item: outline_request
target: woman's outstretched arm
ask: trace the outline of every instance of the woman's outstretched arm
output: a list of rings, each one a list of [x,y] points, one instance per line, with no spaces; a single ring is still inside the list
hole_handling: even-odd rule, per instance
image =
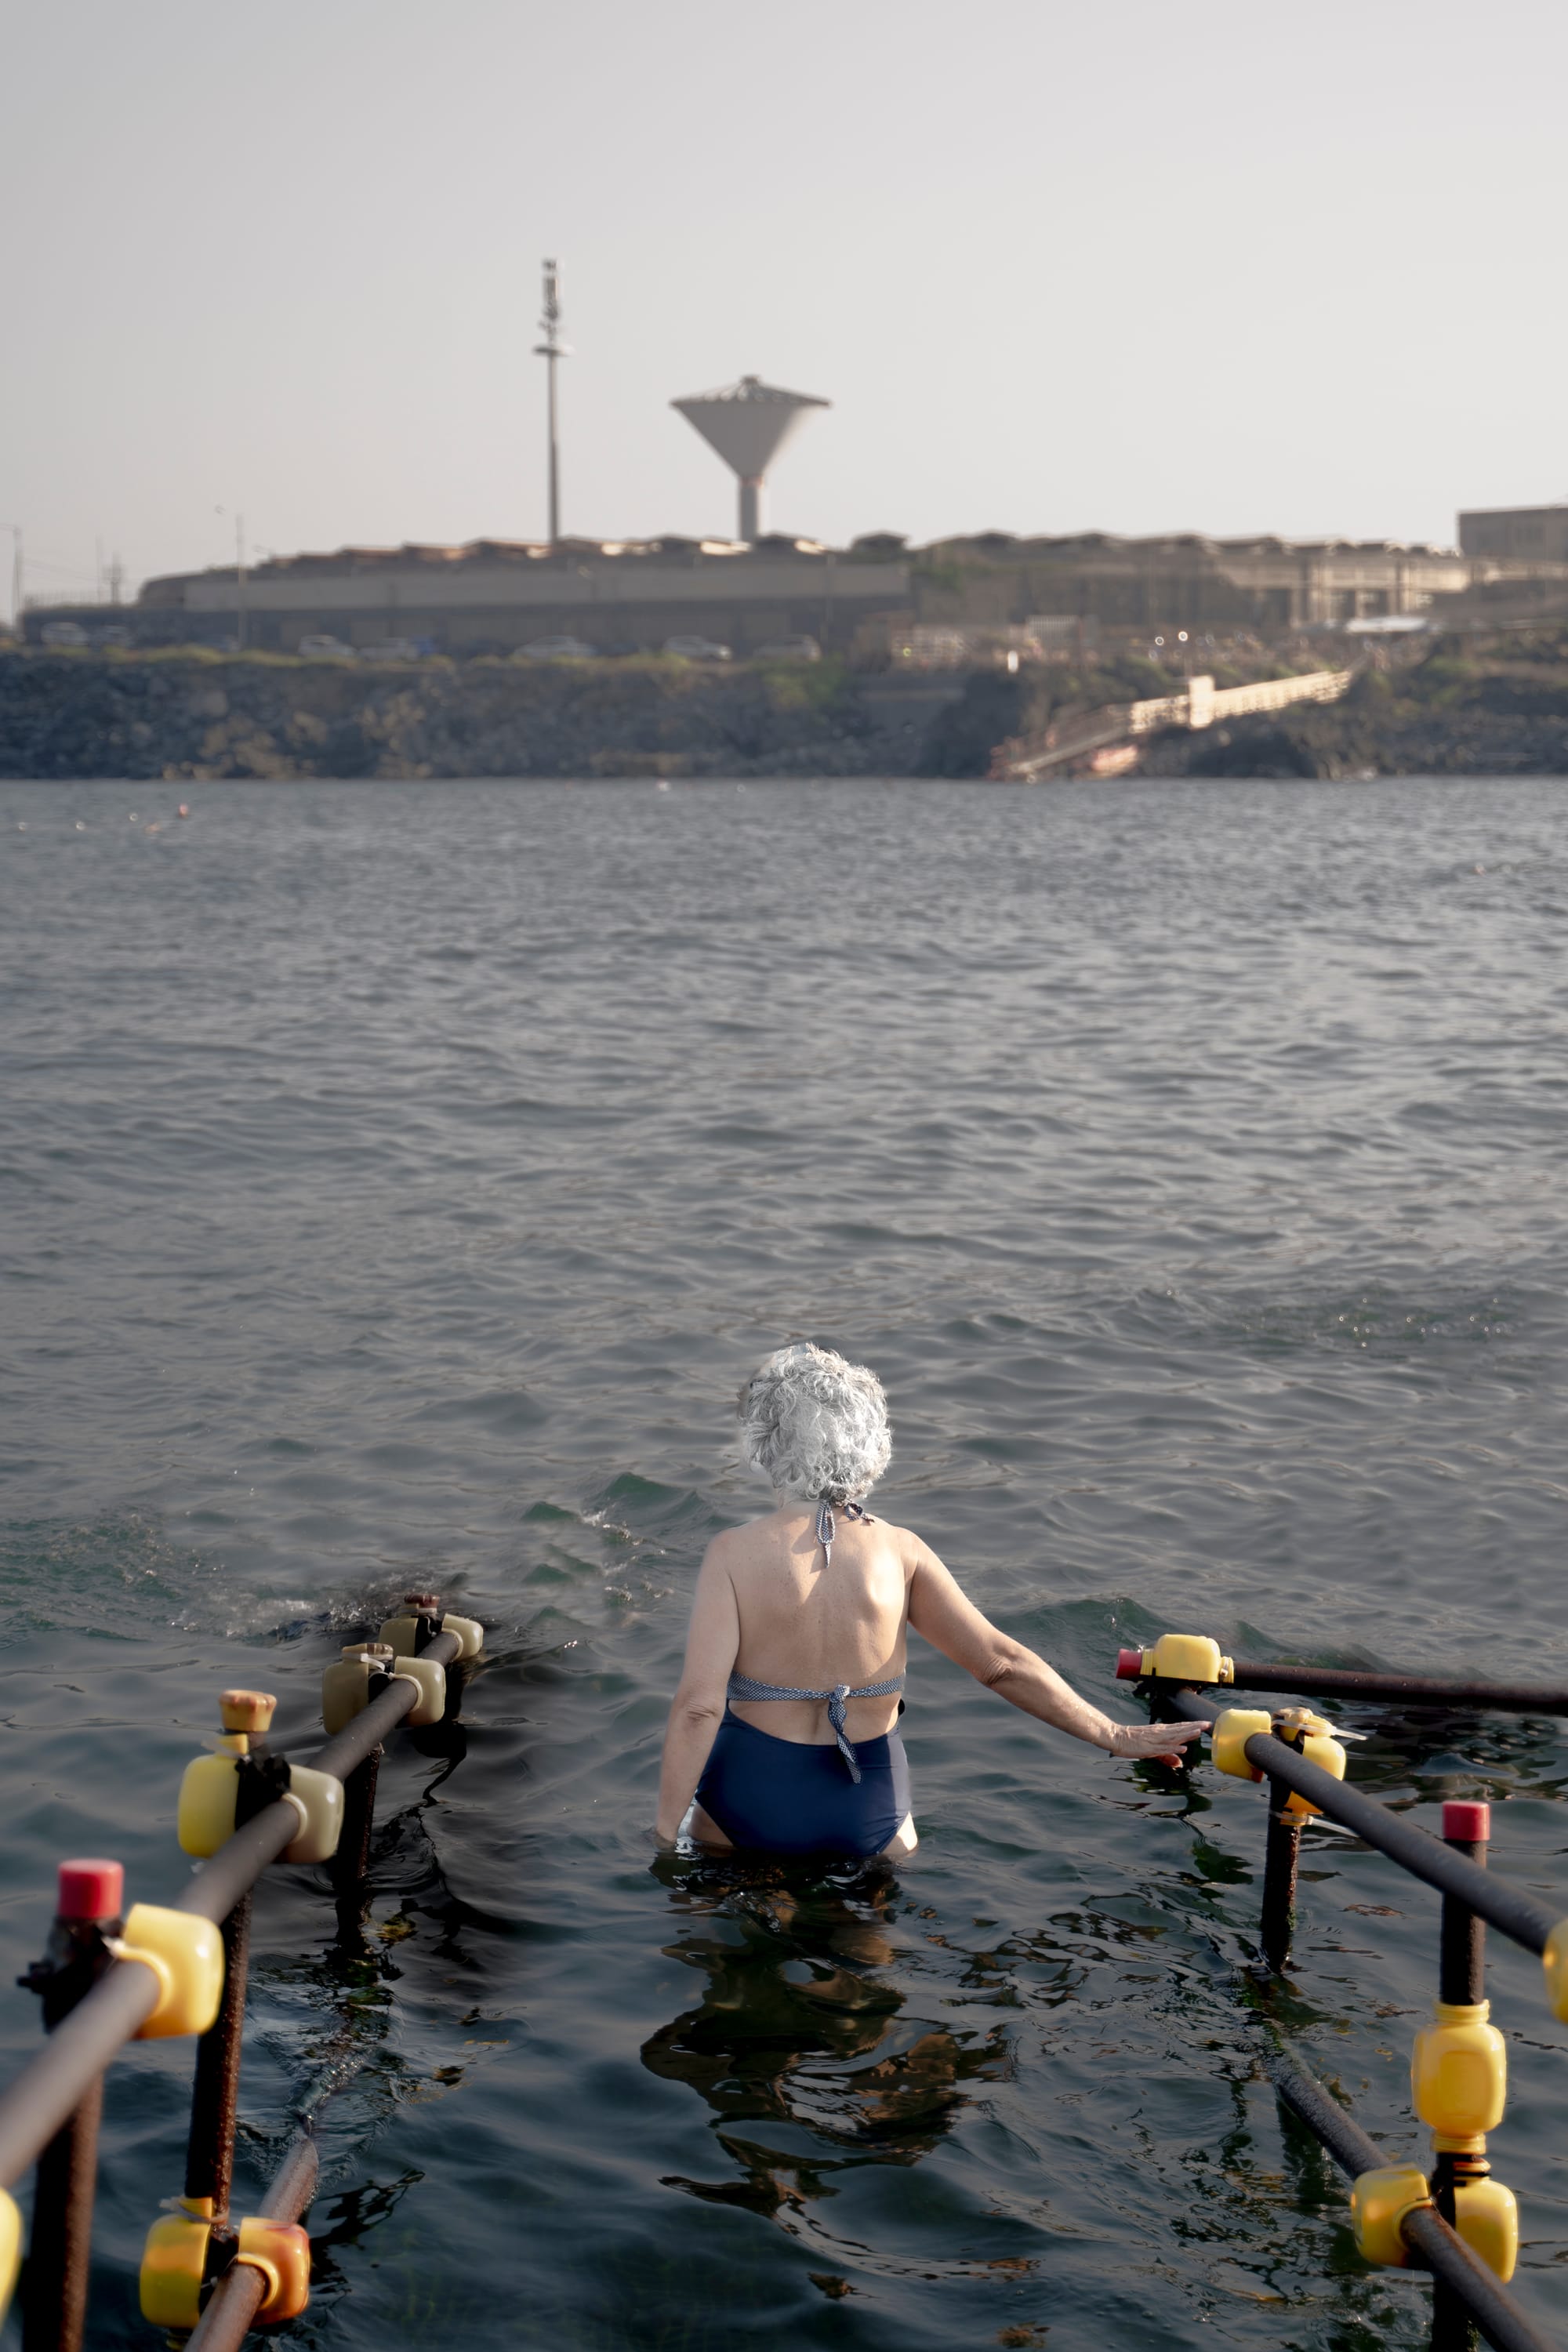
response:
[[[910,1594],[909,1621],[916,1631],[988,1688],[1022,1711],[1119,1757],[1182,1762],[1181,1748],[1206,1727],[1192,1724],[1134,1725],[1116,1722],[1083,1698],[1037,1654],[995,1628],[966,1597],[945,1565],[924,1544],[920,1544]]]
[[[693,1797],[724,1714],[728,1679],[740,1646],[738,1606],[729,1573],[717,1558],[725,1538],[720,1537],[709,1549],[700,1569],[695,1592],[682,1676],[671,1707],[664,1743],[656,1833],[663,1843],[673,1841]]]

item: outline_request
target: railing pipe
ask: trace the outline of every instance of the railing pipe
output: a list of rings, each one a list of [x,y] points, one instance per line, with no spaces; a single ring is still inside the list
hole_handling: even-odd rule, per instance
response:
[[[163,1994],[154,1970],[139,1961],[117,1961],[0,2095],[0,2185],[10,2186],[32,2165],[121,2047],[152,2015]]]
[[[1493,2273],[1457,2234],[1433,2206],[1418,2208],[1405,2217],[1402,2232],[1407,2245],[1426,2269],[1461,2301],[1496,2352],[1558,2352],[1519,2310]],[[1382,2167],[1385,2153],[1346,2113],[1322,2084],[1293,2062],[1277,2061],[1269,2069],[1278,2092],[1351,2177]]]
[[[1257,1664],[1236,1660],[1232,1682],[1223,1687],[1301,1695],[1400,1701],[1498,1711],[1568,1716],[1568,1687],[1510,1683],[1491,1683],[1318,1667]]]
[[[1557,1922],[1556,1916],[1522,1891],[1476,1864],[1386,1806],[1333,1777],[1270,1734],[1258,1733],[1247,1741],[1244,1751],[1249,1762],[1272,1780],[1279,1780],[1441,1894],[1453,1894],[1521,1947],[1539,1956]],[[1212,1722],[1220,1709],[1191,1690],[1165,1688],[1160,1694],[1160,1703],[1180,1719]]]
[[[1246,1742],[1246,1757],[1271,1777],[1281,1780],[1328,1815],[1441,1893],[1458,1897],[1522,1948],[1539,1956],[1557,1922],[1553,1914],[1520,1889],[1494,1876],[1384,1805],[1342,1782],[1270,1735],[1258,1734]]]
[[[295,1808],[279,1799],[237,1830],[215,1854],[196,1865],[188,1885],[175,1895],[171,1906],[221,1926],[243,1896],[252,1889],[262,1873],[299,1834],[300,1818]]]
[[[347,1727],[309,1759],[311,1767],[342,1780],[391,1734],[415,1702],[416,1695],[410,1682],[393,1680],[383,1693],[353,1717]],[[419,1654],[448,1667],[457,1662],[461,1650],[456,1634],[439,1633]]]
[[[0,2186],[10,2186],[32,2165],[107,2065],[153,2013],[162,1994],[153,1970],[138,1961],[122,1960],[115,1963],[19,2074],[0,2094]],[[299,1832],[299,1815],[291,1805],[279,1801],[264,1809],[203,1865],[172,1906],[219,1925]],[[416,1701],[412,1683],[396,1680],[309,1760],[313,1768],[342,1779],[394,1730]],[[444,1664],[455,1663],[460,1647],[456,1636],[442,1633],[422,1654]]]
[[[253,2326],[266,2292],[266,2281],[255,2266],[236,2263],[215,2286],[198,2325],[186,2343],[186,2352],[237,2352]],[[291,2145],[262,2203],[259,2217],[289,2223],[298,2221],[311,2201],[319,2171],[319,2154],[314,2137],[302,2133]]]

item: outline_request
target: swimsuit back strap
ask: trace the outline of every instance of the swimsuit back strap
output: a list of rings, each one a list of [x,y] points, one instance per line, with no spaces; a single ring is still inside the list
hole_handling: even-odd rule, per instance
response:
[[[892,1696],[902,1690],[907,1676],[902,1673],[881,1682],[857,1687],[844,1685],[820,1689],[769,1685],[737,1672],[731,1673],[726,1696],[750,1701],[775,1701],[796,1700],[827,1703],[829,1721],[852,1780],[858,1784],[861,1775],[856,1751],[847,1738],[845,1706],[848,1698]]]
[[[835,1507],[830,1496],[824,1495],[820,1500],[816,1538],[825,1551],[825,1565],[830,1568],[832,1549],[837,1535]],[[846,1517],[863,1522],[868,1521],[870,1517],[858,1502],[845,1501],[837,1506]]]

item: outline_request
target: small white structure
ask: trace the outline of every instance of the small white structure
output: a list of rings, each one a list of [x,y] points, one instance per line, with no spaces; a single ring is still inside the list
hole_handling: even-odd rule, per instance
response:
[[[747,544],[754,543],[763,533],[763,499],[765,478],[772,462],[811,410],[830,406],[826,400],[763,384],[758,377],[750,374],[717,391],[674,400],[670,404],[680,412],[740,478],[739,540]]]

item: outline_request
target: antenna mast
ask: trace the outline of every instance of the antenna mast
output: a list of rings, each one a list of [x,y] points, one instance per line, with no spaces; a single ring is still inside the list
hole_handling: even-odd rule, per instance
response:
[[[540,329],[544,340],[535,350],[535,355],[544,357],[547,362],[549,542],[553,550],[560,542],[560,473],[557,410],[556,368],[560,359],[570,354],[570,347],[560,339],[561,310],[558,262],[547,258],[543,264],[543,298]]]

